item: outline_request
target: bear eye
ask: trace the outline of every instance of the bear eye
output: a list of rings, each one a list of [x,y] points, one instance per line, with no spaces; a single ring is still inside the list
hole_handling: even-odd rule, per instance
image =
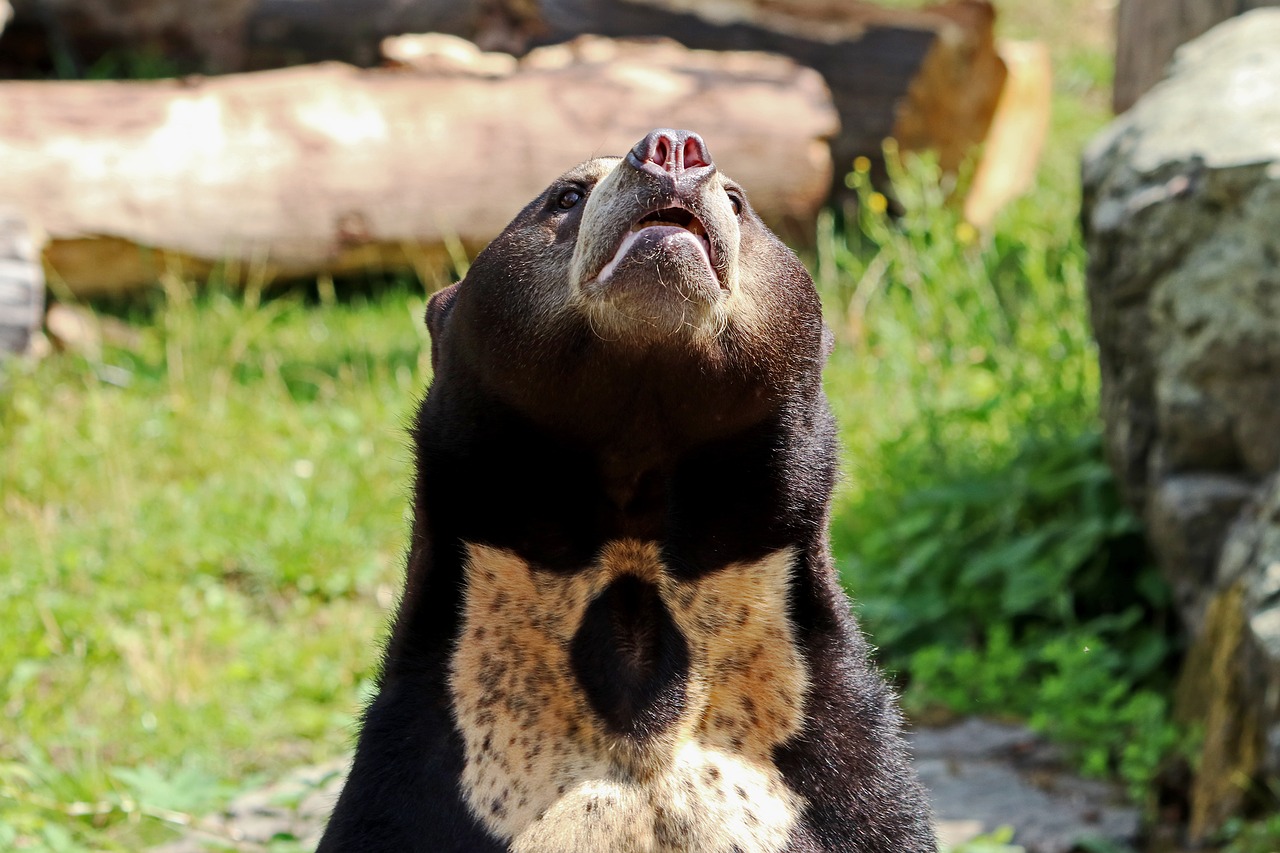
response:
[[[583,198],[583,193],[577,188],[572,187],[562,191],[558,196],[556,200],[556,206],[564,211],[572,208],[578,204]]]
[[[743,205],[742,198],[737,193],[731,192],[727,192],[732,205],[735,216],[741,216]]]

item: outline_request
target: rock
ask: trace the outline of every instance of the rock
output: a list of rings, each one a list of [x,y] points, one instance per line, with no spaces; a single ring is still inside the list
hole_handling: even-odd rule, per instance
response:
[[[971,719],[946,728],[916,730],[911,736],[916,767],[931,796],[939,836],[946,849],[1007,826],[1015,829],[1014,841],[1031,853],[1069,853],[1082,841],[1094,841],[1096,848],[1122,853],[1131,850],[1139,831],[1139,810],[1123,804],[1120,790],[1107,784],[1079,779],[1063,769],[1055,749],[1024,727]],[[276,838],[297,839],[301,849],[314,849],[343,783],[348,759],[293,771],[277,783],[239,795],[219,814],[198,819],[175,841],[153,849],[149,853],[207,853],[224,849],[263,850]]]
[[[152,849],[151,853],[208,853],[215,850],[266,850],[273,840],[297,839],[300,849],[314,850],[344,781],[348,761],[345,759],[295,771],[276,783],[239,796],[221,814],[199,819],[177,841]]]
[[[930,793],[940,838],[946,848],[1007,826],[1014,829],[1014,842],[1030,853],[1069,853],[1085,840],[1107,844],[1106,849],[1130,849],[1138,837],[1140,822],[1138,809],[1124,804],[1121,792],[1110,784],[1080,779],[1064,771],[1055,751],[1036,735],[1022,727],[970,719],[949,728],[917,730],[911,737],[917,772]]]
[[[1202,838],[1242,805],[1241,779],[1280,781],[1280,567],[1280,526],[1275,476],[1280,467],[1280,228],[1280,9],[1259,9],[1227,21],[1179,50],[1167,78],[1095,138],[1085,151],[1083,225],[1089,256],[1088,291],[1102,369],[1102,403],[1108,454],[1127,498],[1146,520],[1153,549],[1174,593],[1191,643],[1177,703],[1183,719],[1206,727],[1191,803],[1193,833]]]
[[[38,249],[38,240],[26,219],[12,208],[0,207],[0,355],[28,352],[39,329],[45,298],[45,282]]]
[[[1182,717],[1203,727],[1204,743],[1191,797],[1190,836],[1204,839],[1243,806],[1249,792],[1241,780],[1280,780],[1280,474],[1269,479],[1241,511],[1226,536],[1217,570],[1218,591],[1209,599],[1203,627],[1191,649],[1179,683],[1177,706]]]
[[[1254,495],[1255,486],[1249,480],[1215,473],[1192,473],[1169,476],[1154,485],[1147,510],[1147,532],[1154,552],[1162,565],[1185,623],[1193,633],[1199,634],[1203,627],[1205,609],[1214,590],[1218,559],[1229,527],[1244,503]]]

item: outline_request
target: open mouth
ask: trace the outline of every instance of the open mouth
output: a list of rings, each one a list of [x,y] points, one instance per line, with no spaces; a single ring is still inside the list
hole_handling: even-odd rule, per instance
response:
[[[686,209],[679,207],[667,207],[652,212],[640,218],[631,228],[631,232],[637,232],[649,227],[673,227],[682,228],[688,231],[700,240],[710,262],[714,260],[713,249],[704,225],[693,213]]]
[[[601,270],[596,279],[603,283],[610,279],[619,265],[637,243],[645,245],[655,245],[659,242],[682,232],[690,237],[701,249],[709,272],[717,282],[720,277],[715,267],[716,254],[705,226],[693,213],[682,207],[666,207],[647,213],[634,222],[624,235],[612,258]]]

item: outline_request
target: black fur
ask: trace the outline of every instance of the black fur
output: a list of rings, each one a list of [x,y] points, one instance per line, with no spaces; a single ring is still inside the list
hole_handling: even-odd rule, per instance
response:
[[[653,735],[675,722],[683,708],[689,665],[688,646],[653,584],[631,575],[622,575],[589,604],[570,646],[575,675],[593,709],[615,733],[639,739]]]
[[[621,537],[657,542],[667,569],[688,580],[792,546],[798,553],[788,606],[811,678],[804,731],[775,752],[784,780],[809,803],[789,843],[791,853],[922,853],[936,850],[925,799],[909,768],[893,698],[874,669],[831,565],[826,530],[837,459],[835,427],[821,388],[821,369],[830,347],[814,286],[801,264],[746,207],[741,216],[741,254],[768,272],[748,282],[770,323],[761,335],[728,327],[712,353],[691,354],[679,345],[631,351],[599,338],[585,321],[549,316],[542,306],[563,283],[584,207],[563,211],[555,203],[566,184],[563,178],[527,207],[475,261],[465,281],[433,297],[428,311],[435,378],[413,428],[417,470],[406,588],[384,659],[378,695],[367,711],[352,770],[319,851],[501,851],[471,815],[458,792],[463,750],[451,714],[447,680],[451,649],[459,630],[465,541],[511,550],[543,572],[572,572],[594,561],[604,544]],[[688,651],[651,585],[634,578],[619,580],[592,605],[574,643],[574,664],[593,707],[618,731],[639,724],[638,734],[662,728],[681,701]]]

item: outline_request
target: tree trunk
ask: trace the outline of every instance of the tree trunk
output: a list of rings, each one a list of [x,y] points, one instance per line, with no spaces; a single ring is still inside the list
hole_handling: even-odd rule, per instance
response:
[[[1178,47],[1229,18],[1255,8],[1280,5],[1280,0],[1120,0],[1117,11],[1116,67],[1113,94],[1113,107],[1116,113],[1124,112],[1163,77],[1166,68]]]
[[[111,291],[150,283],[173,265],[198,276],[221,264],[228,279],[307,276],[414,266],[424,278],[436,277],[461,250],[477,251],[560,172],[591,155],[622,153],[654,126],[682,126],[702,131],[718,163],[746,186],[757,209],[782,232],[808,235],[832,175],[827,140],[838,128],[829,95],[817,73],[777,56],[690,52],[670,42],[632,44],[588,39],[535,51],[508,75],[400,70],[361,71],[339,63],[185,81],[0,83],[0,200],[15,204],[51,237],[44,256],[49,269],[77,294]]]

